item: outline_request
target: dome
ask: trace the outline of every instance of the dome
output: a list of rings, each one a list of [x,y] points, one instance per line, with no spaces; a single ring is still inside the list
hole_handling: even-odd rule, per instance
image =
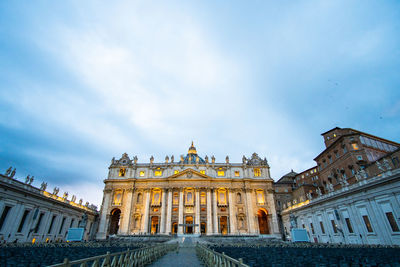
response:
[[[198,163],[200,164],[204,164],[206,163],[205,160],[197,155],[197,151],[195,147],[194,148],[193,140],[192,143],[188,151],[188,153],[184,159],[183,163],[186,164],[194,164]]]

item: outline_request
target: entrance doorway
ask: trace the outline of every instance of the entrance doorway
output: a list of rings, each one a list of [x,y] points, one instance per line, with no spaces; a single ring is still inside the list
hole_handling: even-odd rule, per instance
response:
[[[269,234],[268,220],[266,211],[265,211],[261,209],[257,212],[258,217],[259,229],[260,234]]]
[[[177,234],[178,226],[177,222],[174,222],[172,225],[172,229],[171,230],[172,234]]]
[[[228,221],[227,216],[221,216],[220,219],[220,232],[222,235],[226,235],[228,232]]]
[[[191,216],[186,216],[185,223],[186,224],[193,224],[189,226],[186,226],[186,228],[185,233],[188,234],[193,234],[193,227],[194,229],[193,222],[193,217]]]
[[[112,235],[116,234],[118,233],[120,217],[121,211],[119,209],[115,209],[111,211],[110,228],[109,234]]]
[[[159,232],[159,220],[158,216],[152,216],[151,219],[151,234],[154,234]]]

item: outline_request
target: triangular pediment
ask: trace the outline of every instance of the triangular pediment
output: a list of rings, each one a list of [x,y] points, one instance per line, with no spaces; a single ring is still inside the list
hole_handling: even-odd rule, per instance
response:
[[[190,168],[187,169],[185,169],[185,170],[173,175],[169,176],[168,179],[208,179],[212,178],[195,170]]]

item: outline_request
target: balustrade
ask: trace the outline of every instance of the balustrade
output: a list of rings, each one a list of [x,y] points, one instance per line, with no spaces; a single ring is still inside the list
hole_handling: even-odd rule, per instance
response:
[[[204,262],[206,266],[218,266],[231,267],[236,266],[249,267],[249,265],[244,264],[241,258],[237,260],[228,256],[223,253],[222,254],[208,248],[202,245],[198,244],[196,246],[196,251],[198,258]]]

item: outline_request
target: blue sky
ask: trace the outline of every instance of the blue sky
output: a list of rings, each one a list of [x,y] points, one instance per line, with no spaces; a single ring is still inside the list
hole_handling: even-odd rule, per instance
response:
[[[324,147],[320,134],[336,126],[353,128],[400,142],[400,1],[338,1],[142,1],[119,1],[115,3],[104,1],[0,1],[0,167],[3,171],[11,165],[17,168],[17,178],[23,180],[28,173],[36,177],[34,184],[39,186],[42,181],[96,204],[101,203],[103,183],[110,160],[126,152],[131,156],[137,155],[140,162],[148,162],[152,154],[159,163],[165,156],[185,154],[193,139],[200,156],[213,155],[222,162],[228,154],[232,162],[240,162],[243,155],[249,156],[254,152],[268,159],[274,180],[291,170],[300,171],[313,166],[313,159]]]

